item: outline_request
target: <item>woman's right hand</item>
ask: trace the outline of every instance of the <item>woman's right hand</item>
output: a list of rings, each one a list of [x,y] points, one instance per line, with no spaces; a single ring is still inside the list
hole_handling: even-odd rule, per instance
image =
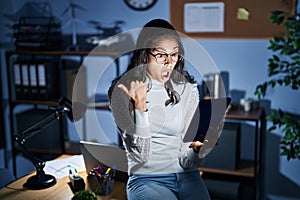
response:
[[[134,102],[135,109],[145,111],[147,110],[146,105],[146,101],[147,87],[146,83],[145,83],[141,81],[132,81],[129,88],[125,87],[123,84],[119,84],[118,87],[119,88],[123,90],[131,100],[135,101]]]

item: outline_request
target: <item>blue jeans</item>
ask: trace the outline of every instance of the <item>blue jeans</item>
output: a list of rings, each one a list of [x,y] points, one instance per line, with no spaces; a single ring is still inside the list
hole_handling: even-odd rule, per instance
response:
[[[127,185],[127,196],[129,200],[159,200],[157,199],[166,200],[209,200],[210,198],[207,188],[198,171],[188,171],[190,172],[176,173],[171,174],[147,175],[134,175],[130,176]]]

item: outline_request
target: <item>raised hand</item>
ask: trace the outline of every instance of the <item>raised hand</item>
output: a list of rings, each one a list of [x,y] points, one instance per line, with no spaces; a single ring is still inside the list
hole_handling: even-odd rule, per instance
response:
[[[129,88],[125,87],[123,84],[119,84],[118,87],[119,88],[123,90],[132,101],[134,101],[134,103],[135,109],[145,111],[147,110],[146,105],[146,101],[147,87],[146,83],[145,83],[141,81],[132,81]]]

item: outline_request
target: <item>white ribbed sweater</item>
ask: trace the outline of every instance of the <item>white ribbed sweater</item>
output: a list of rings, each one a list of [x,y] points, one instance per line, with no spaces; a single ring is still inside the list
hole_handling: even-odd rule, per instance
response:
[[[173,106],[164,107],[165,101],[169,98],[164,88],[164,84],[154,80],[152,80],[152,86],[150,90],[147,94],[147,113],[135,109],[135,129],[134,133],[124,130],[122,135],[127,153],[128,163],[128,171],[129,175],[134,174],[161,174],[182,172],[186,170],[194,170],[200,167],[203,163],[203,155],[198,155],[189,147],[189,143],[184,143],[182,139],[184,136],[187,129],[198,104],[199,99],[197,87],[189,83],[185,86],[172,84],[179,94],[181,99],[179,103]]]

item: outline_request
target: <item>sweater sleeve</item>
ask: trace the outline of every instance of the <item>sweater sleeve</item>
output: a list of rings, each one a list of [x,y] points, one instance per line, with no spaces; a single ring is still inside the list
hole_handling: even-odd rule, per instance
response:
[[[184,169],[197,169],[204,165],[205,159],[205,157],[202,157],[202,154],[195,153],[192,148],[189,148],[187,143],[185,143],[182,148],[183,149],[179,155],[179,160],[180,166]]]
[[[137,162],[144,163],[148,161],[151,147],[151,135],[149,131],[149,125],[148,112],[144,112],[139,110],[135,110],[135,129],[134,133],[130,133],[126,131],[122,133],[122,137],[128,154],[131,158],[137,161]]]
[[[133,159],[137,161],[142,163],[147,161],[149,157],[151,140],[151,136],[149,130],[149,125],[148,112],[144,112],[139,110],[135,110],[132,104],[129,100],[125,93],[118,88],[113,90],[113,94],[110,103],[110,108],[111,108],[114,120],[117,126],[124,145],[128,155]]]

